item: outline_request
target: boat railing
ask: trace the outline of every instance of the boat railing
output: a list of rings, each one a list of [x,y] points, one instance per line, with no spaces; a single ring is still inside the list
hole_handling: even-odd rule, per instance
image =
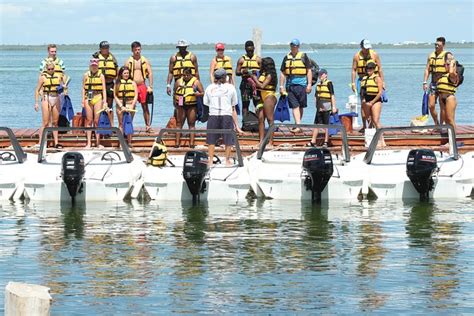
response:
[[[12,147],[15,153],[17,161],[20,164],[26,161],[27,157],[27,155],[23,150],[16,137],[14,133],[10,128],[6,127],[0,127],[0,131],[2,131],[6,132],[9,138]]]
[[[270,126],[261,143],[257,155],[257,159],[261,159],[266,147],[270,140],[270,139],[276,130],[282,128],[307,128],[316,129],[314,128],[323,129],[338,129],[341,131],[342,141],[342,155],[345,162],[350,162],[350,153],[349,149],[347,136],[347,132],[344,126],[336,124],[331,125],[327,124],[288,124],[280,123],[278,124],[274,124]]]
[[[41,163],[45,158],[46,151],[47,145],[47,135],[54,131],[62,132],[77,131],[85,131],[83,132],[92,131],[108,131],[113,133],[117,138],[120,145],[121,150],[123,153],[127,163],[133,162],[133,156],[129,147],[122,132],[119,128],[115,127],[61,127],[46,127],[42,133],[42,140],[40,146],[38,157],[38,162]]]
[[[448,132],[449,153],[453,158],[455,160],[459,159],[459,156],[456,144],[456,134],[454,128],[450,125],[427,125],[425,126],[415,126],[393,127],[384,127],[377,129],[372,139],[363,161],[368,164],[370,164],[377,149],[377,146],[380,139],[385,132],[396,131],[402,131],[425,130],[439,130],[440,132],[446,128]]]
[[[169,133],[185,133],[196,134],[201,133],[210,134],[214,133],[215,134],[229,134],[233,137],[238,164],[239,167],[243,167],[243,160],[240,147],[237,136],[236,132],[232,129],[189,129],[167,128],[162,128],[156,138],[157,142],[161,142],[164,134]]]

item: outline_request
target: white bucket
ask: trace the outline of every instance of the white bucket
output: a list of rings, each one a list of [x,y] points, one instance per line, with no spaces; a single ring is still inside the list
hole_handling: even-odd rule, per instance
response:
[[[365,147],[369,147],[372,140],[375,134],[376,130],[376,128],[366,128],[365,131]]]
[[[357,95],[353,94],[354,95],[349,95],[349,98],[348,103],[353,104],[353,103],[357,104],[359,99]]]

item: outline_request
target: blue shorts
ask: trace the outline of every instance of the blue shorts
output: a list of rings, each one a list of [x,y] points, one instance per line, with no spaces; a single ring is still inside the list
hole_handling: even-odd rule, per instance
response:
[[[221,115],[217,116],[213,115],[210,115],[207,124],[207,129],[229,129],[234,130],[234,122],[232,116],[228,115]],[[234,139],[232,134],[208,133],[207,136],[207,145],[215,145],[219,139],[219,138],[223,137],[223,143],[226,145],[234,145]]]
[[[287,88],[288,96],[288,101],[289,107],[293,109],[298,107],[302,108],[306,108],[307,106],[307,99],[306,88],[305,86],[297,85],[291,85]]]

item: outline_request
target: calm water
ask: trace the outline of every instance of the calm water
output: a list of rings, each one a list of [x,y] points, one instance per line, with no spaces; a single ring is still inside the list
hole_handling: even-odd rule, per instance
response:
[[[380,49],[379,51],[385,72],[387,89],[389,94],[389,103],[384,106],[382,114],[382,125],[407,125],[413,117],[421,114],[421,86],[426,59],[431,50],[425,49]],[[46,56],[44,51],[25,52],[21,51],[1,51],[0,68],[0,88],[1,108],[0,125],[12,127],[31,127],[40,126],[41,116],[33,110],[34,102],[34,89],[37,82],[39,62]],[[326,68],[335,85],[337,103],[342,113],[346,112],[345,104],[351,91],[349,87],[351,72],[352,57],[355,51],[348,49],[333,49],[309,52],[310,57],[314,58],[320,66]],[[152,62],[155,80],[155,106],[153,126],[162,126],[166,124],[173,111],[170,97],[165,94],[166,77],[169,58],[174,51],[157,51],[144,50],[143,54]],[[473,112],[474,78],[474,51],[470,49],[453,49],[456,58],[465,66],[465,81],[457,94],[458,101],[457,122],[464,124],[474,124]],[[59,55],[64,60],[68,74],[72,77],[71,88],[71,97],[76,111],[80,110],[82,74],[87,70],[89,60],[92,52],[82,51],[63,51],[59,50]],[[209,65],[216,52],[212,51],[194,51],[198,58],[203,85],[209,84]],[[263,56],[270,56],[274,58],[278,69],[287,50],[263,51]],[[307,123],[312,123],[314,116],[314,107],[312,102],[302,120]],[[113,51],[121,65],[130,54],[130,51]],[[228,51],[227,54],[232,57],[234,66],[244,51]],[[136,117],[136,126],[143,126],[143,117],[140,113]]]
[[[133,314],[168,313],[250,314],[339,313],[407,313],[424,315],[428,313],[451,314],[471,313],[474,309],[474,205],[472,200],[429,203],[407,202],[342,203],[316,207],[309,204],[250,200],[239,205],[217,204],[194,206],[169,203],[159,206],[155,204],[90,204],[87,208],[55,204],[3,204],[0,210],[0,289],[10,280],[49,285],[54,299],[52,314]],[[0,294],[0,312],[5,298]]]

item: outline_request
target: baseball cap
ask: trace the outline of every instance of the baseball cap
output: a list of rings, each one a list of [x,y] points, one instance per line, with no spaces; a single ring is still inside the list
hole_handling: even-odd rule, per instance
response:
[[[290,42],[291,47],[292,46],[300,46],[300,42],[299,39],[295,38]]]
[[[218,68],[216,71],[215,69],[214,76],[217,80],[218,79],[222,78],[226,76],[226,72],[224,68]]]
[[[320,69],[318,73],[318,76],[321,76],[323,74],[327,74],[327,70],[325,69]]]
[[[180,39],[177,43],[176,47],[178,48],[179,47],[185,47],[189,46],[189,44],[186,40],[182,39]]]
[[[99,48],[109,48],[110,46],[108,42],[106,41],[101,41],[99,45]]]
[[[367,49],[371,49],[372,47],[372,46],[369,40],[365,39],[363,39],[360,43],[361,48]]]
[[[91,67],[93,65],[98,65],[99,61],[99,60],[95,58],[91,58],[93,59],[90,59],[90,63]]]
[[[222,43],[217,43],[215,46],[215,50],[223,50],[225,49],[225,45]]]

